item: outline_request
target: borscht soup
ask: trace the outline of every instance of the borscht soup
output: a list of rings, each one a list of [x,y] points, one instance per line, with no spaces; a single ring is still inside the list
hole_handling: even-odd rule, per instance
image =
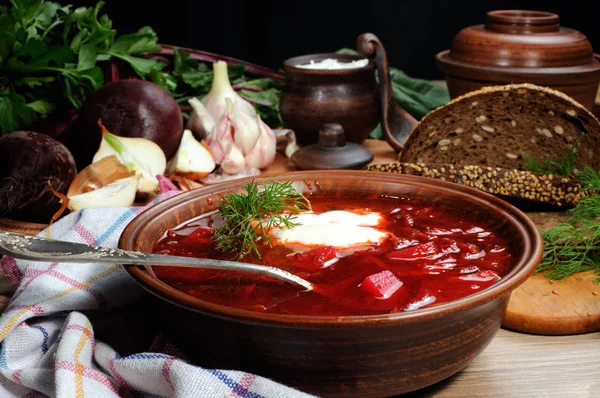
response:
[[[170,286],[191,296],[220,305],[258,312],[312,316],[340,316],[373,315],[410,311],[434,306],[467,296],[487,288],[496,283],[512,269],[514,261],[506,240],[490,229],[483,220],[471,216],[468,209],[455,209],[414,199],[381,196],[349,197],[311,195],[310,200],[311,209],[295,215],[295,226],[271,228],[269,244],[258,242],[258,253],[247,254],[242,261],[282,268],[311,282],[316,291],[307,291],[297,286],[268,277],[241,272],[177,267],[152,267],[156,277]],[[213,212],[189,221],[167,231],[153,246],[153,253],[184,256],[236,260],[235,253],[224,253],[217,250],[213,239],[215,229],[224,222],[219,213]]]

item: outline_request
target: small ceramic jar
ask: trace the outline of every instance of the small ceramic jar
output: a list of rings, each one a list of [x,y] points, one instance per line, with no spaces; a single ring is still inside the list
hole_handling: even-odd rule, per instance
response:
[[[485,24],[470,26],[460,31],[454,38],[450,49],[438,53],[435,58],[438,68],[444,72],[451,97],[453,98],[485,86],[527,82],[552,88],[563,92],[576,100],[589,109],[592,108],[600,80],[600,57],[594,54],[591,44],[583,34],[578,31],[560,26],[558,15],[541,11],[500,10],[488,12]]]
[[[320,128],[327,123],[339,123],[345,127],[346,141],[361,144],[379,123],[380,107],[378,91],[375,75],[375,62],[369,59],[366,66],[344,69],[317,69],[298,67],[307,64],[311,61],[318,62],[327,59],[334,59],[342,63],[365,59],[366,57],[348,54],[326,53],[328,54],[313,54],[291,58],[284,61],[283,65],[287,78],[280,100],[280,113],[285,126],[295,131],[299,144],[308,145],[317,143]]]

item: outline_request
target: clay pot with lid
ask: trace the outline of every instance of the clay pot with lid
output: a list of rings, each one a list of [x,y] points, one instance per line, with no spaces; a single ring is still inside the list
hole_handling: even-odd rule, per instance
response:
[[[454,98],[471,91],[487,86],[526,82],[549,87],[563,92],[576,100],[589,109],[592,108],[600,80],[600,56],[594,53],[591,43],[580,31],[560,26],[559,15],[540,11],[508,10],[488,11],[485,24],[476,25],[462,29],[454,38],[450,49],[438,53],[435,58],[438,68],[444,72],[451,97]]]

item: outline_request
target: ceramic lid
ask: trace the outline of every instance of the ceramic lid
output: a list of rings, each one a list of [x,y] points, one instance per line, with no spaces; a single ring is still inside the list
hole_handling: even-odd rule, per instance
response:
[[[541,11],[507,10],[488,11],[485,23],[464,28],[454,37],[450,50],[443,51],[435,57],[441,69],[448,73],[460,68],[462,73],[470,73],[472,78],[483,77],[481,72],[498,72],[520,74],[543,74],[548,76],[570,74],[589,75],[586,79],[595,79],[600,71],[600,62],[595,58],[591,43],[580,31],[560,26],[559,15]]]
[[[369,150],[362,146],[355,143],[346,143],[345,138],[344,131],[341,125],[336,123],[325,124],[320,130],[318,142],[299,149],[293,153],[290,160],[298,168],[304,170],[335,169],[359,169],[365,166],[373,160],[374,156]]]

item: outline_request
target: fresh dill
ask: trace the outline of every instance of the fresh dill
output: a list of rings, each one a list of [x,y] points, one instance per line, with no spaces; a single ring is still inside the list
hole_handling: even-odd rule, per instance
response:
[[[217,212],[225,221],[214,230],[213,239],[217,250],[223,253],[227,253],[238,259],[243,259],[247,254],[254,253],[260,258],[260,253],[258,249],[259,241],[271,245],[271,237],[267,234],[271,228],[283,226],[287,228],[299,225],[293,221],[299,211],[312,209],[307,198],[293,186],[291,182],[281,182],[273,179],[269,182],[259,184],[252,180],[243,185],[244,193],[232,193],[224,196]]]
[[[562,153],[558,161],[553,160],[549,158],[536,158],[527,154],[524,155],[524,160],[526,161],[528,169],[533,172],[566,176],[575,174],[575,167],[576,151],[578,144],[576,141],[574,144],[570,145],[567,150]]]
[[[568,210],[569,217],[558,225],[542,233],[544,244],[544,251],[542,261],[535,272],[543,272],[549,279],[562,279],[577,272],[594,271],[599,275],[598,281],[600,282],[600,174],[587,165],[577,175],[583,190],[589,191],[589,196],[580,199],[576,206]]]

